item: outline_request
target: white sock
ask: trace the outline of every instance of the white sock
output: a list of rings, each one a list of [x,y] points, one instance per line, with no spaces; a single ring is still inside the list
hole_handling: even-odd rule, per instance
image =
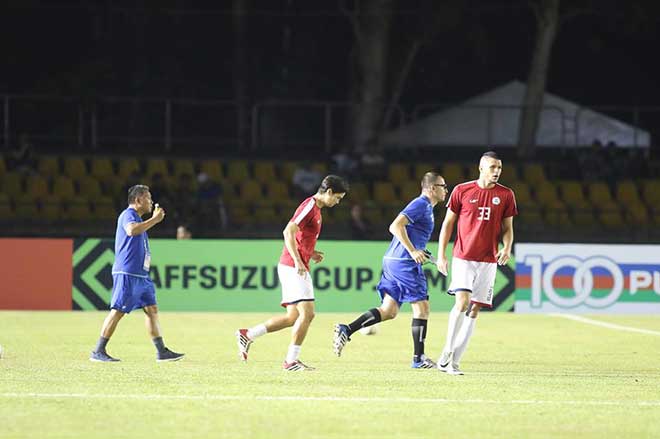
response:
[[[252,328],[248,329],[247,334],[248,337],[252,340],[253,340],[267,333],[267,329],[265,325],[264,324],[260,324]]]
[[[476,322],[476,318],[466,318],[457,337],[456,344],[454,348],[453,363],[459,364],[460,360],[466,349],[469,341],[473,333]]]
[[[446,342],[443,352],[450,352],[454,351],[455,343],[456,338],[460,328],[465,316],[465,312],[460,310],[455,305],[450,312],[448,321],[448,325]]]
[[[295,362],[298,358],[300,353],[301,347],[300,345],[293,345],[293,344],[289,346],[287,355],[285,361],[287,363],[291,363]]]

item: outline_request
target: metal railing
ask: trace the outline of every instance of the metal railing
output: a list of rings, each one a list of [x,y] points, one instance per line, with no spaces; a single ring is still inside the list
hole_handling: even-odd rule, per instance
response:
[[[358,103],[327,101],[280,101],[255,103],[247,110],[249,131],[241,139],[238,103],[231,100],[124,97],[96,97],[92,98],[44,95],[0,95],[0,132],[3,147],[7,149],[13,146],[23,134],[39,144],[61,144],[69,148],[82,150],[126,146],[152,147],[165,152],[180,150],[189,151],[192,146],[216,146],[228,150],[238,150],[242,144],[251,150],[273,149],[278,150],[300,146],[322,146],[327,153],[348,142],[349,123]],[[592,123],[594,112],[601,111],[609,117],[614,125],[620,120],[627,124],[625,141],[628,146],[649,145],[647,133],[640,126],[655,129],[660,119],[660,107],[608,107],[576,108],[573,114],[567,114],[565,109],[554,106],[545,106],[542,111],[551,113],[552,130],[558,146],[588,146],[593,140],[580,135],[582,129]],[[478,115],[483,112],[481,122],[470,126],[477,144],[497,145],[497,140],[502,138],[501,120],[520,110],[522,106],[506,105],[477,105],[419,104],[406,113],[400,106],[392,108],[393,117],[388,130],[392,130],[442,110],[463,111]],[[448,137],[436,146],[451,146],[457,144]]]

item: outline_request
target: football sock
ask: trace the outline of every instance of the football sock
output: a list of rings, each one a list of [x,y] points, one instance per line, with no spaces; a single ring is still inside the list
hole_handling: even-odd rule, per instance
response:
[[[289,346],[287,354],[285,361],[287,363],[291,363],[295,362],[298,358],[300,353],[301,347],[300,345],[293,345],[293,344]]]
[[[413,361],[417,362],[421,361],[424,354],[424,344],[426,336],[427,330],[427,324],[428,320],[426,319],[412,318],[412,334],[414,346],[414,354]]]
[[[166,350],[162,337],[154,337],[152,340],[154,345],[159,353],[161,353]]]
[[[374,308],[368,311],[367,311],[360,316],[354,321],[348,325],[349,332],[349,336],[360,329],[364,327],[368,327],[373,325],[381,321],[381,314],[377,308]]]
[[[466,349],[469,341],[473,333],[476,322],[476,318],[467,317],[462,325],[456,340],[456,344],[454,350],[453,363],[459,364],[460,360]]]
[[[247,334],[248,337],[252,340],[253,340],[267,333],[267,329],[265,325],[264,324],[260,324],[252,328],[248,329]]]
[[[105,352],[107,343],[108,343],[109,339],[101,336],[97,342],[96,346],[94,350],[96,352]]]
[[[454,306],[450,312],[448,322],[447,337],[445,346],[443,350],[445,352],[452,352],[455,347],[455,343],[457,335],[462,325],[462,323],[465,317],[465,313],[455,306]]]

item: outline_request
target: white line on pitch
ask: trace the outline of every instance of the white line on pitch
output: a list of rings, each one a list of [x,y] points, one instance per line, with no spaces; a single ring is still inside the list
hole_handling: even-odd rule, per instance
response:
[[[643,406],[660,407],[660,400],[636,401],[632,400],[628,401],[566,400],[500,400],[478,399],[413,398],[401,397],[397,398],[375,397],[337,397],[329,396],[325,397],[301,396],[253,396],[231,395],[175,395],[143,394],[105,394],[59,393],[0,393],[0,398],[47,399],[105,399],[148,400],[210,400],[231,401],[235,400],[266,401],[288,401],[355,402],[414,403],[453,404],[500,404],[523,405],[560,405],[583,406]]]
[[[651,330],[637,328],[609,323],[591,319],[584,317],[576,315],[571,314],[555,313],[547,314],[554,317],[559,317],[577,321],[584,323],[590,324],[607,328],[621,331],[625,331],[638,333],[660,336],[660,332]]]

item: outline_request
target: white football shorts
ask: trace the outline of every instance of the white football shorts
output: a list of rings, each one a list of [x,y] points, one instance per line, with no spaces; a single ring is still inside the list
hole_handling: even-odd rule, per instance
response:
[[[304,276],[300,276],[295,268],[287,265],[278,264],[277,270],[282,290],[282,295],[281,306],[285,307],[289,305],[304,301],[314,301],[314,291],[310,272],[306,272]]]
[[[454,257],[451,266],[451,282],[447,294],[454,295],[456,291],[466,290],[471,292],[471,302],[488,307],[492,307],[493,293],[494,286],[497,269],[497,263],[469,261]]]

